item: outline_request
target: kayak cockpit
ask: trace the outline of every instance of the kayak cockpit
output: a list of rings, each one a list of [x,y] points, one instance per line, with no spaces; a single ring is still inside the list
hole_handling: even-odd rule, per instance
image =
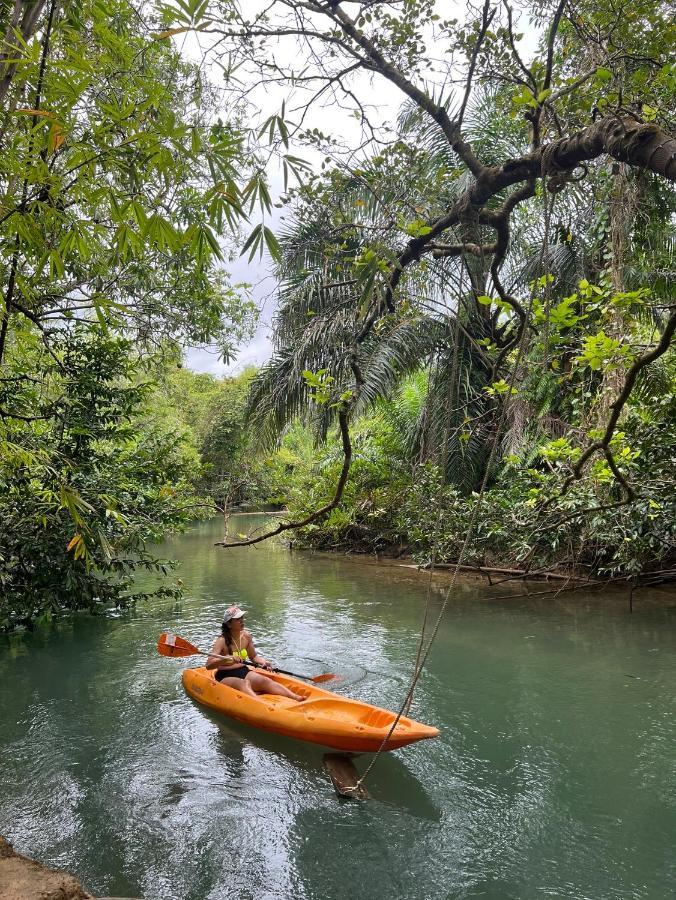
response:
[[[393,712],[346,698],[325,698],[321,699],[310,699],[302,703],[292,703],[287,709],[289,713],[296,713],[311,722],[325,719],[359,731],[367,730],[386,735],[398,716]],[[401,715],[396,725],[395,733],[399,735],[414,728],[419,728],[421,725]],[[431,732],[438,733],[436,729],[430,729]]]

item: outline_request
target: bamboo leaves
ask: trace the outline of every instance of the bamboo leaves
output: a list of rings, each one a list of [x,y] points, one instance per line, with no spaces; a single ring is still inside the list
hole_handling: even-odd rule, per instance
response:
[[[266,247],[273,261],[278,262],[281,260],[281,249],[278,240],[272,231],[261,222],[253,230],[246,241],[240,254],[243,255],[249,250],[249,261],[251,261],[258,251],[261,257]]]
[[[102,4],[86,0],[79,12],[56,20],[42,75],[36,47],[28,47],[13,81],[14,107],[0,122],[3,143],[0,167],[0,269],[15,272],[14,282],[21,293],[14,311],[29,307],[38,322],[44,314],[69,321],[81,311],[101,322],[109,309],[116,322],[137,323],[152,311],[153,335],[185,335],[230,345],[232,296],[224,294],[225,283],[214,267],[223,259],[223,245],[247,218],[246,209],[258,202],[264,211],[271,210],[271,197],[263,177],[254,175],[243,158],[242,136],[237,129],[213,115],[202,75],[181,60],[167,41],[149,42],[144,24],[134,9],[123,2],[113,20]],[[202,23],[205,4],[181,3],[175,9],[195,26]],[[263,245],[275,249],[275,238],[267,229],[263,234]],[[34,98],[38,82],[40,103],[24,102],[23,96]]]

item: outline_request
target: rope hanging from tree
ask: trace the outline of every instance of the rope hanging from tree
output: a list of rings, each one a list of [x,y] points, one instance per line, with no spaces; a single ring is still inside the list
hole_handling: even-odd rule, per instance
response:
[[[444,433],[442,443],[441,478],[437,499],[436,521],[430,558],[424,614],[420,632],[413,672],[414,676],[419,671],[429,615],[432,584],[433,580],[441,526],[442,506],[442,496],[447,483],[448,452],[450,436],[451,418],[448,414],[445,418]],[[453,410],[458,402],[460,392],[459,381],[460,376],[459,353],[460,340],[464,337],[456,324],[449,386],[448,409]],[[458,305],[456,309],[456,321],[463,294],[463,285],[465,270],[464,253],[461,258],[460,278],[458,288]],[[413,698],[413,691],[410,690],[402,708],[404,714],[408,715]],[[437,355],[437,378],[441,370],[440,357]]]
[[[429,639],[425,647],[424,636],[427,625],[433,568],[430,566],[427,598],[416,662],[410,685],[391,726],[377,751],[364,772],[350,792],[358,795],[403,715],[410,709],[415,689],[423,671],[442,622],[471,538],[475,528],[502,432],[508,404],[513,392],[515,382],[528,341],[528,327],[521,327],[516,358],[510,374],[508,389],[501,410],[479,492],[476,499],[457,561],[453,570],[451,580],[444,594],[442,603]],[[549,232],[551,213],[555,200],[552,195],[551,206],[545,216],[545,233],[539,261],[540,271],[544,267],[545,255],[549,247]],[[536,291],[535,287],[531,290],[526,316],[531,316]],[[434,539],[431,560],[435,560],[438,547],[439,530]],[[438,514],[441,510],[442,490],[438,498]],[[548,207],[545,191],[543,199]],[[456,342],[459,338],[460,332],[458,328]],[[440,514],[436,524],[440,525]]]

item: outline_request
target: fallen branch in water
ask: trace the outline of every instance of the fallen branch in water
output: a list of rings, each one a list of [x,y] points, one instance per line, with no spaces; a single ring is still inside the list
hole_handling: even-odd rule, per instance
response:
[[[579,584],[601,584],[605,583],[585,577],[540,570],[534,571],[497,567],[465,565],[458,565],[454,563],[434,563],[434,569],[455,570],[478,573],[488,576],[492,574],[499,575],[508,575],[517,578],[530,579],[534,580],[539,579],[552,580],[575,581]],[[426,570],[431,568],[430,563],[415,567]]]
[[[591,589],[599,589],[607,587],[610,584],[615,583],[618,579],[608,579],[607,581],[599,582],[593,582],[586,585],[578,583],[572,586],[561,586],[547,590],[530,592],[526,591],[514,594],[505,594],[497,596],[487,595],[486,599],[492,601],[517,599],[525,597],[539,597],[553,594],[557,596],[562,593],[567,592],[578,592],[582,590],[587,586]]]

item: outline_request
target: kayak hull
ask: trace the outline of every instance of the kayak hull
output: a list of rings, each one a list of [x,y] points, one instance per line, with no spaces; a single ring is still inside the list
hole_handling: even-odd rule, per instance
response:
[[[200,667],[183,670],[182,678],[185,691],[196,701],[233,719],[264,730],[341,751],[354,753],[375,752],[380,749],[396,717],[395,713],[375,706],[350,699],[291,677],[265,672],[267,676],[306,698],[301,702],[271,694],[260,694],[256,698],[215,680],[213,671]],[[394,750],[423,739],[437,737],[439,730],[402,716],[383,749]]]

